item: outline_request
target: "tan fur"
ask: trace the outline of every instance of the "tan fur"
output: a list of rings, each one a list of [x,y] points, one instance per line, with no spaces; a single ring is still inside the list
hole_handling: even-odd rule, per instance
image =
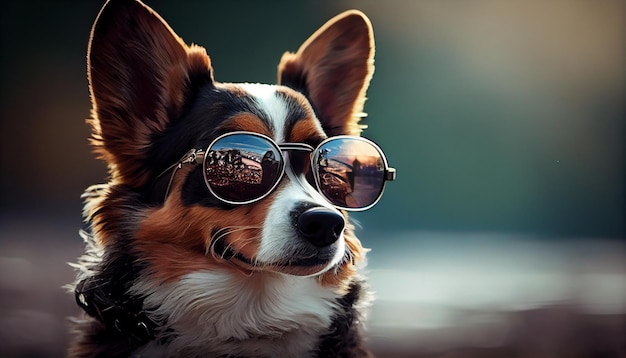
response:
[[[319,281],[322,286],[331,288],[338,293],[343,294],[348,287],[350,280],[358,273],[358,264],[361,263],[365,256],[366,250],[362,245],[359,239],[355,236],[351,227],[345,229],[344,235],[344,239],[350,253],[350,259],[338,266],[337,270],[332,270],[325,273],[319,277]]]
[[[226,216],[221,209],[198,206],[184,206],[180,201],[180,187],[176,185],[164,206],[146,213],[146,217],[141,223],[136,235],[136,245],[141,254],[152,265],[154,278],[161,282],[176,280],[189,273],[201,270],[218,270],[227,269],[238,270],[237,266],[212,255],[210,251],[213,229],[247,226],[247,229],[237,231],[225,237],[225,244],[246,257],[252,259],[256,254],[261,236],[261,230],[271,199],[231,209]],[[176,174],[181,180],[187,174],[184,170]]]
[[[245,112],[234,115],[222,128],[227,131],[246,131],[258,133],[262,134],[266,136],[271,137],[272,135],[269,129],[260,119],[253,114]]]

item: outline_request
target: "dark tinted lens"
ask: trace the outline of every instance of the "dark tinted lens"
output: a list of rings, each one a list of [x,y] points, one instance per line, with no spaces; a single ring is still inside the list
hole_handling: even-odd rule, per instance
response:
[[[248,134],[232,134],[215,141],[207,151],[204,163],[204,177],[213,194],[223,200],[235,203],[244,203],[258,199],[269,193],[280,178],[283,167],[282,157],[278,149],[265,138]]]
[[[329,201],[335,205],[346,208],[366,208],[377,201],[383,188],[385,173],[385,164],[378,149],[369,142],[353,138],[338,138],[329,141],[320,146],[314,157],[314,165],[319,186],[322,193]]]

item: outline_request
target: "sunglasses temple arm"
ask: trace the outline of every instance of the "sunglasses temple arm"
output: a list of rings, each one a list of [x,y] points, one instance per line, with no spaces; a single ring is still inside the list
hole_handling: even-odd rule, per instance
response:
[[[170,177],[166,190],[165,195],[166,199],[169,195],[175,174],[177,170],[181,169],[183,164],[198,163],[202,163],[204,156],[204,151],[200,150],[193,149],[187,153],[182,160],[166,169],[164,172],[159,175],[160,176],[173,169],[173,171]]]
[[[165,192],[165,196],[163,197],[167,198],[169,195],[170,190],[172,185],[175,174],[176,173],[178,169],[182,168],[182,163],[178,163],[174,165],[172,175],[171,175]]]
[[[388,181],[394,181],[396,178],[396,172],[395,168],[387,168],[385,172],[385,180]]]

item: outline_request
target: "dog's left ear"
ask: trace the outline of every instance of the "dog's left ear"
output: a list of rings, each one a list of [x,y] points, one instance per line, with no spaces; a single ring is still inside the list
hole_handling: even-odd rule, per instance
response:
[[[107,163],[113,180],[134,187],[140,187],[146,184],[159,168],[149,165],[148,158],[150,148],[156,137],[179,119],[189,99],[201,85],[213,83],[212,67],[205,50],[198,46],[188,46],[183,41],[158,14],[138,0],[109,0],[100,12],[92,29],[88,53],[88,73],[93,107],[91,124],[93,129],[92,142],[95,150]]]
[[[278,83],[284,85],[303,93],[312,104],[325,132],[330,136],[345,134],[358,135],[361,130],[358,123],[364,115],[362,111],[366,97],[366,91],[374,71],[374,43],[372,27],[368,18],[361,11],[349,10],[330,20],[307,40],[296,53],[285,53],[280,62],[278,72]]]

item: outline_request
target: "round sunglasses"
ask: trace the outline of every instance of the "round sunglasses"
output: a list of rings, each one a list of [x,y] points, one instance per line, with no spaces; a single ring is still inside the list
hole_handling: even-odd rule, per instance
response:
[[[389,167],[383,151],[373,142],[365,138],[353,136],[337,136],[326,139],[315,148],[305,143],[277,143],[267,136],[252,132],[237,131],[224,134],[216,138],[205,150],[193,149],[185,155],[181,161],[167,169],[159,177],[173,169],[165,194],[167,198],[176,171],[186,164],[202,164],[205,183],[210,193],[223,202],[234,205],[241,205],[256,202],[268,196],[278,185],[285,172],[286,160],[282,152],[300,153],[309,156],[298,171],[306,176],[329,203],[340,209],[354,211],[368,210],[380,200],[386,181],[395,181],[396,174],[395,169]]]

